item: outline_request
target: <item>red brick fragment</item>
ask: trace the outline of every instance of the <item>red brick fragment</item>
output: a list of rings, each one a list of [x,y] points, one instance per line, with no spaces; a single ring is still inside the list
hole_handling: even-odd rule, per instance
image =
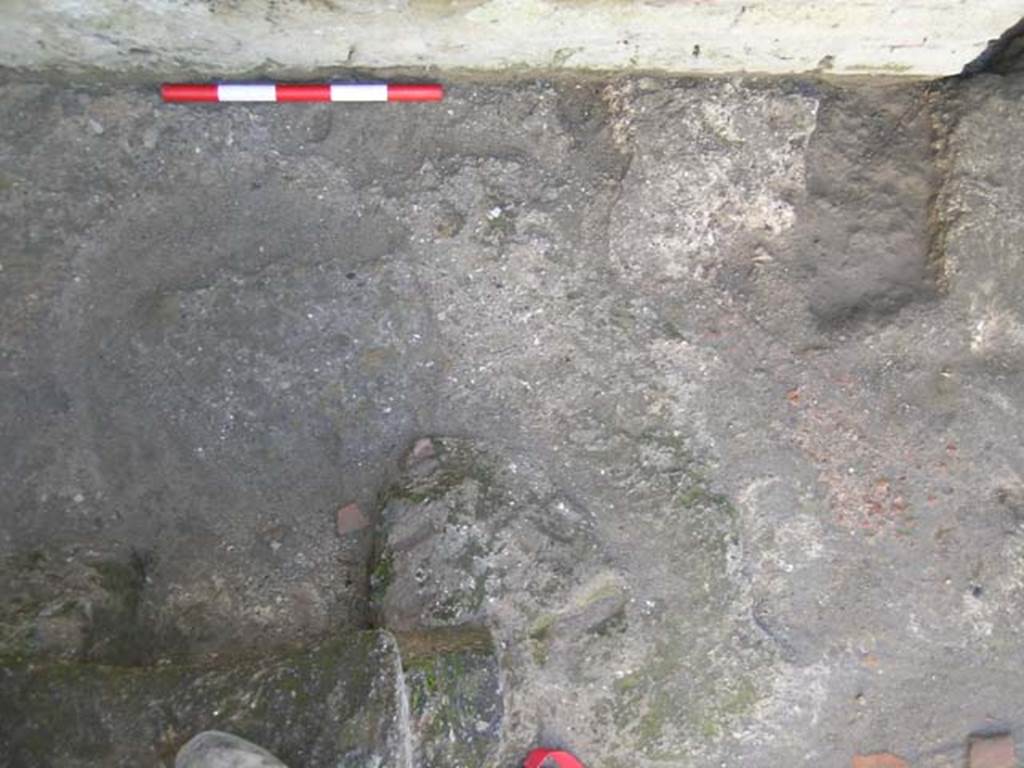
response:
[[[337,533],[342,537],[365,528],[369,525],[369,521],[365,514],[357,503],[353,502],[342,506],[337,510],[336,517]]]
[[[998,735],[975,736],[970,739],[969,754],[969,768],[1017,768],[1017,763],[1015,749],[1015,743],[1011,734],[996,734]]]
[[[854,755],[852,763],[852,768],[908,768],[908,763],[901,758],[891,753],[876,753],[865,755]]]
[[[430,438],[420,438],[415,443],[409,455],[409,463],[413,464],[427,459],[434,458],[436,454],[435,448]]]

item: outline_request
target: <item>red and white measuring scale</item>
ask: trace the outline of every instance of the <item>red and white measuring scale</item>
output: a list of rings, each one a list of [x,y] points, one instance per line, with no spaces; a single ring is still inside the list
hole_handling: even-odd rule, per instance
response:
[[[349,83],[295,84],[271,83],[222,83],[216,84],[171,83],[162,85],[161,94],[164,102],[434,102],[443,100],[443,87],[439,84]]]

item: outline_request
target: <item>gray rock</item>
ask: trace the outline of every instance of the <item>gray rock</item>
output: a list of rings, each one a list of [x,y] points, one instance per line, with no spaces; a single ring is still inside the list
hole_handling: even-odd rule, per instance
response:
[[[284,764],[264,749],[236,736],[218,731],[207,731],[197,735],[184,745],[175,758],[175,768],[288,768]]]

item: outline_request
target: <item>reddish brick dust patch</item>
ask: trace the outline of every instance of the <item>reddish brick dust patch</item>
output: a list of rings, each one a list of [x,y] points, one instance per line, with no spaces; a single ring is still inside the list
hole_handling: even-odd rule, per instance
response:
[[[913,429],[908,437],[906,424],[894,419],[878,418],[886,410],[862,398],[861,388],[852,374],[842,374],[825,381],[791,388],[784,395],[797,419],[795,442],[817,467],[819,480],[826,489],[829,505],[839,526],[873,535],[889,531],[905,536],[913,521],[909,498],[914,483],[910,475],[946,475],[957,458],[956,444],[945,441],[928,448],[914,448]],[[924,494],[932,498],[931,487],[921,487]]]
[[[971,737],[969,745],[969,768],[1017,768],[1015,742],[1010,734],[999,734],[997,735],[979,736]]]

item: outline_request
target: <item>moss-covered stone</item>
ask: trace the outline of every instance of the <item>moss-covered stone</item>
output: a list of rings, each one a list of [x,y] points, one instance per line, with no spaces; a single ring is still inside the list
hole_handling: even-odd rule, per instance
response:
[[[425,458],[408,465],[404,474],[385,499],[374,575],[373,606],[379,623],[397,632],[483,623],[487,612],[487,602],[506,593],[505,576],[514,582],[524,576],[533,582],[531,590],[543,594],[568,588],[572,565],[592,551],[591,522],[560,497],[553,485],[525,463],[507,462],[469,440],[434,439]],[[547,546],[542,565],[529,572],[518,573],[528,560],[514,557],[512,553]]]
[[[468,624],[480,620],[485,593],[486,569],[482,562],[487,546],[488,533],[479,526],[495,506],[494,469],[463,441],[439,440],[433,443],[429,460],[412,467],[386,496],[383,514],[384,528],[371,576],[371,599],[379,623],[397,632]]]
[[[15,659],[42,658],[81,659],[125,664],[147,661],[154,648],[150,635],[139,622],[139,611],[145,579],[145,559],[137,554],[126,556],[71,548],[66,550],[36,550],[0,560],[0,582],[5,583],[5,593],[0,600],[0,658]]]
[[[397,647],[386,633],[365,632],[327,642],[313,648],[265,658],[243,659],[219,664],[163,665],[146,668],[124,668],[73,662],[10,666],[0,678],[0,749],[13,766],[167,766],[180,746],[199,731],[214,729],[236,734],[270,750],[289,766],[398,765],[404,740],[400,731],[397,678]]]
[[[503,710],[498,665],[488,632],[470,627],[412,634],[398,637],[403,653],[405,680],[409,698],[410,725],[416,744],[416,763],[424,768],[485,768],[496,764],[500,744]]]

